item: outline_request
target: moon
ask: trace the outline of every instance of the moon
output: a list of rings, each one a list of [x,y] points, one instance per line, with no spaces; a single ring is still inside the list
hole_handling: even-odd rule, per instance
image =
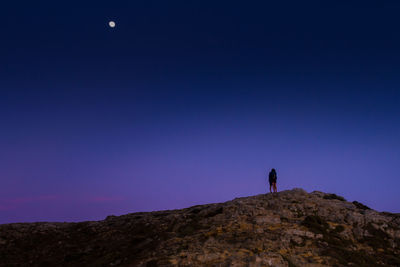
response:
[[[109,23],[109,27],[114,28],[116,25],[117,24],[113,21],[109,21],[108,25]]]

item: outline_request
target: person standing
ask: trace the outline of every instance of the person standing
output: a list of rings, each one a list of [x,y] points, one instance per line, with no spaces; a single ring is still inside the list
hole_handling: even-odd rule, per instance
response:
[[[275,193],[277,192],[277,188],[276,184],[277,180],[277,174],[275,169],[273,167],[269,173],[269,179],[270,189],[270,193],[272,193],[271,188],[272,188]]]

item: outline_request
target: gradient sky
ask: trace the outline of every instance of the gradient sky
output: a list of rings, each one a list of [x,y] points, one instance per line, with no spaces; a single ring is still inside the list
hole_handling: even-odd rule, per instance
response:
[[[0,32],[0,223],[19,222],[100,220],[111,214],[118,215],[132,212],[182,208],[194,205],[231,200],[236,197],[255,195],[267,192],[267,172],[274,167],[278,174],[278,190],[300,187],[310,192],[316,190],[335,193],[351,201],[356,200],[380,211],[400,212],[400,15],[400,1],[56,1],[22,1],[2,2]],[[117,27],[112,29],[107,26],[109,20],[116,20]]]

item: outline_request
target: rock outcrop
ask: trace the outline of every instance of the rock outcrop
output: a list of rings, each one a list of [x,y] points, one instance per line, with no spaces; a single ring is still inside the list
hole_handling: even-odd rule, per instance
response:
[[[358,202],[347,202],[343,197],[316,191],[308,193],[300,188],[277,193],[238,198],[228,202],[195,206],[185,209],[134,213],[121,216],[108,216],[104,221],[91,221],[75,223],[20,223],[0,225],[0,266],[283,266],[287,267],[298,266],[400,266],[400,215],[375,211]]]

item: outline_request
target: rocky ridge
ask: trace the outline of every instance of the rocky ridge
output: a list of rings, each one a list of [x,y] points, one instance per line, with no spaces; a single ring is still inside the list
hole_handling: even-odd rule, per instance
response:
[[[264,194],[248,197],[244,197],[221,203],[194,206],[185,209],[134,213],[121,216],[108,216],[105,220],[74,223],[17,223],[0,225],[0,266],[287,266],[400,266],[400,214],[377,212],[358,202],[348,202],[340,196],[316,191],[309,193],[301,189],[294,189],[272,194]]]

